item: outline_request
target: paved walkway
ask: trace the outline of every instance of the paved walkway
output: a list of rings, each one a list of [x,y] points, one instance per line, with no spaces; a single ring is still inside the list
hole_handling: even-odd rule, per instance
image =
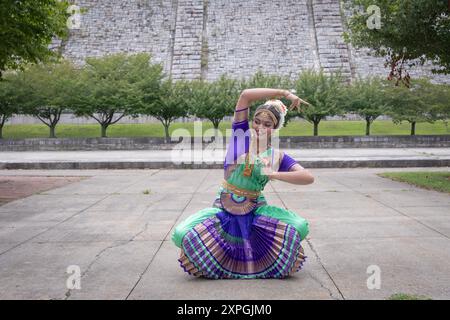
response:
[[[64,151],[0,152],[0,169],[97,169],[108,168],[112,169],[131,168],[139,169],[144,168],[154,169],[179,167],[180,163],[184,162],[184,168],[221,168],[225,153],[223,149],[217,149],[213,151],[179,150],[148,150],[126,151]],[[306,167],[315,168],[350,167],[401,167],[424,166],[450,166],[450,148],[374,148],[370,149],[358,148],[323,149],[285,149],[284,151],[293,157]]]
[[[6,170],[0,171],[0,176],[89,176],[89,178],[5,204],[0,207],[0,299],[261,299],[382,299],[399,292],[424,295],[437,299],[450,299],[450,198],[448,194],[424,190],[377,176],[378,171],[449,170],[448,168],[358,169],[310,169],[316,179],[314,184],[306,186],[291,185],[277,181],[267,185],[265,193],[270,203],[291,209],[310,221],[310,234],[303,243],[308,259],[303,270],[287,280],[207,280],[190,277],[177,265],[178,251],[169,238],[174,225],[198,210],[210,206],[222,176],[222,170],[124,170],[70,171]],[[81,289],[67,289],[66,282],[71,275],[66,272],[69,266],[79,266],[81,274]],[[369,290],[367,284],[369,265],[380,270],[380,288]]]

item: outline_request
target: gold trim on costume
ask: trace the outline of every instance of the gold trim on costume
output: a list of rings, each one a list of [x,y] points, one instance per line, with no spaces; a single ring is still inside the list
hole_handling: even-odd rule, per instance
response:
[[[258,198],[261,193],[260,191],[255,191],[244,189],[239,188],[229,183],[225,180],[224,180],[222,186],[226,189],[239,196],[244,196],[250,198]]]

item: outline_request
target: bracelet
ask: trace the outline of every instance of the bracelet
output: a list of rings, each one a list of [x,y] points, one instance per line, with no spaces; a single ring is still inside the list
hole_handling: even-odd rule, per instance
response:
[[[235,112],[239,112],[244,111],[250,108],[248,107],[247,107],[243,109],[235,110]]]

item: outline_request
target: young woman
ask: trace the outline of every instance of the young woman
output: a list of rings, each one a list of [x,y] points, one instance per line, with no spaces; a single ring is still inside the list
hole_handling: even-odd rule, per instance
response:
[[[179,261],[182,268],[191,275],[214,279],[227,279],[284,278],[300,270],[306,258],[301,242],[309,232],[308,221],[289,210],[268,205],[262,191],[269,180],[277,180],[304,185],[313,183],[314,179],[311,174],[287,154],[275,149],[271,143],[273,131],[282,128],[287,108],[277,97],[283,96],[291,101],[290,109],[299,108],[301,103],[308,104],[289,91],[265,88],[244,89],[237,102],[232,125],[232,135],[228,147],[224,165],[224,180],[218,191],[212,207],[198,211],[176,226],[171,240],[181,249]],[[252,101],[270,99],[256,109],[250,129],[248,124],[249,108]]]

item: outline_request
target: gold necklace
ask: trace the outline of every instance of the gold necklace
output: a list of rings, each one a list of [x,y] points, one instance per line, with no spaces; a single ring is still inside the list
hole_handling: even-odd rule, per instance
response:
[[[247,177],[251,177],[254,166],[255,158],[252,164],[249,164],[250,160],[250,154],[253,149],[252,150],[254,143],[254,139],[255,139],[253,131],[251,133],[251,139],[249,149],[247,155],[246,153],[245,162],[245,167],[243,173],[244,176]],[[269,144],[267,149],[264,152],[271,148],[271,145]]]

